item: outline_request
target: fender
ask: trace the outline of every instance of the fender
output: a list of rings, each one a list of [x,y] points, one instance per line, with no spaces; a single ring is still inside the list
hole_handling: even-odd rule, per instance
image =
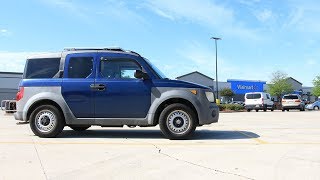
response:
[[[49,100],[54,102],[59,105],[62,110],[62,114],[63,113],[67,124],[68,124],[74,119],[76,119],[67,105],[63,98],[61,94],[61,87],[29,87],[25,89],[25,95],[28,96],[28,100],[25,104],[23,110],[23,118],[26,122],[27,120],[27,114],[30,108],[34,104],[43,100]]]
[[[178,90],[175,86],[174,88],[168,87],[160,87],[156,88],[152,88],[151,92],[152,92],[151,102],[151,106],[148,113],[148,124],[152,124],[156,121],[154,118],[156,112],[158,108],[161,104],[167,100],[175,98],[184,99],[190,102],[195,108],[198,113],[200,112],[200,102],[198,98],[199,94],[199,93],[195,95],[190,92],[190,90],[194,90],[194,87],[193,89],[187,88],[178,88]],[[199,91],[199,89],[196,90]]]

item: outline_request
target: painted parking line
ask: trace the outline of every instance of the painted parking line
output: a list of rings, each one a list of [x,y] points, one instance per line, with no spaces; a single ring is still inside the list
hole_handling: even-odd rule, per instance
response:
[[[52,142],[46,141],[41,142],[23,141],[0,141],[0,145],[7,145],[11,144],[20,145],[34,145],[32,144],[41,145],[110,145],[131,146],[149,146],[153,144],[161,146],[223,146],[246,145],[320,145],[320,142],[268,142],[260,140],[254,140],[259,143],[247,142],[241,142],[227,143],[219,142],[213,143],[209,142],[201,142],[179,143],[167,143],[141,142],[137,143],[119,142],[68,142],[64,142],[50,141]]]
[[[239,129],[234,129],[235,131],[236,132],[241,134],[247,137],[252,139],[253,140],[261,144],[267,144],[269,143],[265,141],[260,139],[261,138],[257,138],[252,136],[248,134],[238,130]]]

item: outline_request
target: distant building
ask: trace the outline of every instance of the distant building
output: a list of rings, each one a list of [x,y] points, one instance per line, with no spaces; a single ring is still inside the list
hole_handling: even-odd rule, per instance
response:
[[[218,82],[219,93],[222,89],[226,88],[230,88],[235,94],[233,98],[234,101],[244,101],[244,97],[245,93],[252,92],[267,92],[270,84],[266,84],[266,81],[256,80],[250,80],[232,79],[228,79],[227,82]],[[214,79],[210,77],[199,72],[195,71],[178,77],[175,79],[187,81],[207,86],[216,91],[215,84],[216,86]],[[300,94],[305,99],[312,102],[316,100],[317,98],[311,95],[311,87],[304,87],[303,88],[302,83],[291,77],[287,78],[287,80],[292,86],[294,90],[292,93]]]
[[[19,83],[22,78],[22,74],[24,73],[8,72],[0,72],[0,101],[5,100],[10,100],[15,99],[18,89]]]

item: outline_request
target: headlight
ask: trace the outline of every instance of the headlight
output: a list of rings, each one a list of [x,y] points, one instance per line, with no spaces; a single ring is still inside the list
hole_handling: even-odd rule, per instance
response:
[[[215,98],[213,92],[205,92],[207,98],[209,102],[215,102]]]

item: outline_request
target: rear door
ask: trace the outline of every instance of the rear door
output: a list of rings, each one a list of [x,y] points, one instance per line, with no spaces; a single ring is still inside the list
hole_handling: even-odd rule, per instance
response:
[[[246,105],[254,105],[261,104],[261,97],[262,99],[261,93],[248,93],[246,96]]]
[[[77,54],[70,54],[66,56],[64,72],[64,77],[62,85],[62,94],[65,100],[75,117],[80,118],[94,118],[94,93],[90,86],[94,84],[95,78],[95,61],[96,53],[79,53]]]
[[[282,103],[283,105],[288,106],[296,106],[300,105],[301,101],[297,95],[285,95],[283,98]]]

